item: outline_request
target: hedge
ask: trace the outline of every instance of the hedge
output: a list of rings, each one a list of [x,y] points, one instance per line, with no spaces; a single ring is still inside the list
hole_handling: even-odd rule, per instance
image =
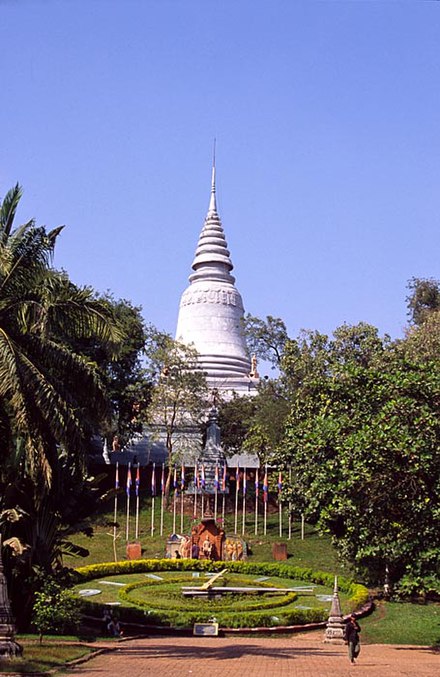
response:
[[[121,621],[178,627],[187,627],[197,622],[206,622],[208,615],[214,612],[217,621],[221,627],[274,627],[282,625],[298,625],[326,621],[328,613],[325,609],[311,609],[287,608],[293,599],[286,600],[284,595],[282,604],[275,602],[271,605],[272,612],[264,610],[264,603],[256,610],[249,609],[236,611],[208,610],[192,611],[151,608],[146,611],[139,607],[152,605],[136,600],[133,607],[122,606],[118,608]],[[215,572],[227,568],[229,573],[272,576],[300,580],[332,588],[334,584],[334,575],[324,572],[316,572],[309,568],[297,567],[279,563],[217,562],[202,560],[146,559],[148,560],[133,560],[89,565],[75,569],[75,582],[80,583],[105,576],[160,571],[211,571]],[[349,606],[351,611],[365,604],[369,595],[367,588],[341,576],[338,580],[339,588],[349,596]],[[143,582],[126,585],[118,594],[123,601],[133,604],[130,591],[149,584]],[[83,599],[83,610],[102,610],[102,605]]]

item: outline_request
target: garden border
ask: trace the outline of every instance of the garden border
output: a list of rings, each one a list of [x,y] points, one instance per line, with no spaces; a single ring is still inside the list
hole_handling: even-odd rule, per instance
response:
[[[291,566],[281,563],[255,562],[217,562],[195,560],[153,559],[144,559],[140,560],[128,560],[89,565],[75,569],[75,584],[99,577],[128,573],[141,573],[157,571],[216,571],[227,567],[229,571],[237,573],[258,575],[279,576],[285,578],[292,578],[327,586],[333,589],[334,581],[334,575],[324,572],[314,571],[310,568]],[[339,577],[339,588],[350,595],[349,602],[351,611],[356,611],[356,616],[364,616],[372,610],[373,604],[369,601],[369,592],[366,587],[343,577]],[[326,621],[317,621],[300,624],[263,627],[230,628],[226,627],[221,628],[222,634],[240,634],[296,632],[326,627]],[[179,629],[164,625],[154,625],[126,622],[125,626],[144,630],[150,633],[157,632],[170,634],[178,632],[182,633]],[[85,608],[94,609],[103,608],[99,603],[83,600]]]

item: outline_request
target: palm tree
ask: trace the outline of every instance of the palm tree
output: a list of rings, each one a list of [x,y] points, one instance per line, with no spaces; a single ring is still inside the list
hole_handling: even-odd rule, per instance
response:
[[[74,349],[86,340],[104,346],[108,354],[115,353],[125,337],[113,315],[111,305],[96,299],[92,289],[75,287],[65,273],[54,270],[51,265],[55,244],[62,227],[49,231],[36,225],[32,220],[14,229],[14,220],[22,193],[18,183],[0,203],[0,483],[2,490],[2,530],[9,546],[5,559],[14,609],[22,625],[29,619],[34,590],[40,578],[60,569],[62,549],[66,547],[64,532],[73,516],[80,520],[87,498],[92,500],[83,465],[84,453],[91,432],[111,415],[109,401],[95,364]]]
[[[4,468],[8,460],[18,452],[22,454],[25,474],[29,475],[42,494],[49,488],[56,468],[60,448],[76,457],[81,464],[89,422],[105,418],[109,414],[107,398],[94,366],[73,351],[61,337],[92,337],[115,346],[121,342],[122,334],[112,317],[110,308],[95,300],[91,288],[76,288],[65,274],[54,270],[50,265],[56,240],[63,227],[48,231],[43,227],[36,227],[33,219],[14,230],[13,223],[22,192],[18,183],[5,197],[0,207],[0,459]]]

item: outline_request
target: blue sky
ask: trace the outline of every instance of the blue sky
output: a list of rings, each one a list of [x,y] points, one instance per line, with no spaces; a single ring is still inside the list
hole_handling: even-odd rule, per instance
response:
[[[217,138],[218,205],[246,310],[261,317],[270,314],[284,318],[292,337],[305,328],[329,332],[343,323],[370,322],[394,337],[401,336],[406,322],[406,283],[411,276],[439,278],[440,152],[440,2],[400,1],[188,0],[0,0],[0,83],[0,196],[18,180],[25,190],[18,221],[32,217],[49,227],[67,224],[57,246],[55,265],[66,269],[73,281],[142,305],[145,319],[174,334],[180,296],[187,285],[193,254],[208,206],[213,138]]]

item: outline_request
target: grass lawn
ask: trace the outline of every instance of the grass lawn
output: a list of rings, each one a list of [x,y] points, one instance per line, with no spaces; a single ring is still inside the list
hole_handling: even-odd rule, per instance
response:
[[[361,639],[367,643],[405,644],[440,646],[440,604],[428,604],[424,605],[407,603],[387,602],[379,602],[375,612],[361,621],[362,632]]]
[[[253,512],[246,515],[244,538],[249,548],[249,561],[273,561],[272,552],[272,544],[278,542],[286,542],[288,552],[288,564],[311,567],[314,569],[351,577],[350,571],[339,562],[336,554],[328,538],[321,537],[311,525],[305,525],[305,539],[301,539],[300,523],[294,522],[292,526],[291,539],[288,539],[288,531],[287,516],[283,520],[282,538],[279,534],[279,517],[277,512],[268,514],[266,536],[263,532],[263,515],[259,514],[258,531],[255,535],[255,517]],[[113,509],[109,506],[108,511],[100,514],[94,521],[94,534],[91,538],[81,533],[76,534],[71,538],[75,543],[88,549],[91,554],[86,558],[65,557],[65,564],[73,567],[109,561],[114,561],[113,542]],[[139,520],[139,539],[142,545],[142,555],[146,558],[160,558],[164,556],[167,536],[173,532],[173,511],[164,511],[163,536],[160,536],[160,499],[156,499],[154,519],[154,536],[151,535],[152,515],[150,505],[141,505]],[[118,560],[126,559],[126,507],[125,496],[121,496],[119,509],[116,548]],[[185,515],[181,532],[180,506],[177,505],[176,528],[177,533],[189,534],[194,523],[190,516]],[[129,541],[135,541],[135,521],[133,509],[129,521]],[[225,530],[228,535],[234,533],[234,515],[226,516]],[[242,531],[242,514],[239,512],[238,529],[240,536]]]
[[[268,514],[266,535],[263,534],[263,515],[259,514],[258,531],[256,536],[254,512],[249,512],[246,516],[244,537],[250,550],[249,561],[272,561],[272,545],[276,542],[287,542],[288,557],[287,564],[310,567],[314,569],[352,577],[350,570],[341,564],[328,538],[319,536],[313,526],[305,525],[305,540],[301,540],[300,523],[295,522],[292,527],[291,539],[288,539],[287,518],[284,516],[282,538],[279,534],[279,520],[277,512]],[[440,606],[433,604],[424,606],[412,604],[379,603],[377,610],[370,616],[361,621],[363,641],[371,643],[392,643],[434,645],[440,643]],[[87,558],[65,557],[65,563],[72,567],[114,560],[113,547],[113,506],[109,505],[107,511],[100,514],[93,520],[94,534],[91,538],[79,533],[72,538],[74,542],[87,548],[91,552]],[[152,513],[149,505],[141,504],[139,524],[139,533],[143,556],[147,558],[163,558],[165,551],[166,537],[173,532],[173,511],[165,511],[163,536],[159,536],[160,526],[160,499],[156,499],[154,519],[154,536],[151,535]],[[117,559],[126,559],[126,499],[122,493],[119,501],[117,539]],[[178,503],[176,514],[176,532],[189,533],[193,522],[190,516],[184,515],[183,531],[181,527],[180,507]],[[136,533],[133,505],[129,522],[129,540],[133,541]],[[227,533],[234,533],[234,514],[226,518],[225,529]],[[238,515],[238,532],[242,531],[242,513]]]
[[[11,660],[0,659],[0,673],[5,672],[10,672],[26,674],[38,672],[46,672],[53,669],[62,668],[68,662],[78,659],[91,653],[94,649],[92,644],[88,645],[80,643],[78,638],[70,638],[71,642],[76,640],[77,643],[70,643],[63,644],[60,637],[52,638],[43,638],[43,642],[40,646],[39,638],[32,636],[17,636],[17,640],[23,647],[23,657]]]

